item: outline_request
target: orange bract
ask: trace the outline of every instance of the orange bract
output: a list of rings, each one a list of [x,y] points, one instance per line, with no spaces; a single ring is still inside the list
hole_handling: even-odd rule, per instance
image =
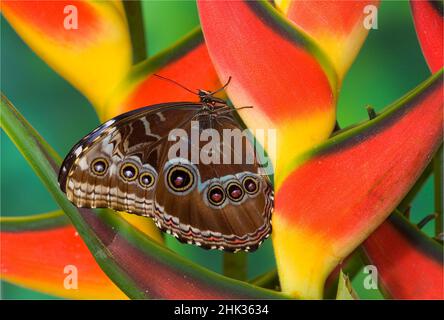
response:
[[[23,286],[57,296],[73,299],[126,299],[126,295],[109,279],[96,263],[92,255],[73,226],[68,225],[48,230],[40,230],[13,232],[1,232],[1,250],[2,254],[1,269],[2,278]],[[78,289],[69,289],[64,286],[65,280],[68,275],[65,271],[66,266],[74,266],[78,273]]]

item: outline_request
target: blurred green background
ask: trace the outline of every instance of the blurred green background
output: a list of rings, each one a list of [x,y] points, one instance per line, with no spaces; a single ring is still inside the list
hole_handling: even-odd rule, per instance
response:
[[[343,127],[368,119],[365,106],[369,104],[379,111],[427,78],[430,74],[421,52],[414,29],[409,5],[407,1],[386,1],[380,5],[378,20],[378,30],[372,30],[358,57],[346,78],[341,91],[338,108],[338,122]],[[25,45],[2,17],[1,22],[1,89],[25,117],[62,156],[66,154],[74,143],[98,125],[99,121],[92,107],[85,98],[54,72]],[[1,214],[5,216],[14,216],[35,214],[58,209],[56,204],[5,133],[1,130]],[[199,24],[197,9],[194,1],[144,1],[143,5],[148,51],[150,56],[169,46]],[[167,243],[172,249],[205,266],[221,273],[222,263],[222,256],[220,252],[205,251],[188,245],[183,245],[168,237]],[[267,241],[259,251],[248,255],[249,276],[254,277],[275,267],[271,241]],[[433,185],[430,179],[415,200],[412,209],[412,221],[417,222],[425,215],[433,212]],[[1,293],[3,299],[43,299],[52,297],[2,282]],[[364,274],[360,271],[353,281],[353,286],[361,298],[381,298],[379,291],[363,289]],[[433,222],[426,226],[426,232],[433,234]]]

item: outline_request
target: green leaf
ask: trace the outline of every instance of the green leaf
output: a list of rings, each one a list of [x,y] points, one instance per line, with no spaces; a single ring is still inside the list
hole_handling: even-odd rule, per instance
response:
[[[265,288],[276,290],[281,287],[280,286],[278,273],[276,268],[258,276],[249,282],[255,285],[258,286]]]
[[[247,278],[247,270],[248,272],[247,262],[248,254],[245,252],[241,252],[233,253],[225,252],[223,256],[223,274],[226,276],[231,278],[245,281]]]
[[[17,232],[32,231],[48,229],[56,227],[60,227],[65,226],[70,224],[68,217],[60,210],[50,212],[41,214],[26,216],[12,216],[0,216],[1,227],[1,231],[12,232]]]

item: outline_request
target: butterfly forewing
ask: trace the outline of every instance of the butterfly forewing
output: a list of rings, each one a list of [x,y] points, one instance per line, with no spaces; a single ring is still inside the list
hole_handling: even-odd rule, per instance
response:
[[[187,103],[189,104],[161,105],[130,112],[110,120],[92,132],[75,145],[63,162],[59,176],[59,182],[62,189],[66,193],[69,200],[79,207],[107,207],[117,210],[148,216],[152,216],[152,196],[158,177],[159,156],[163,142],[168,137],[168,128],[181,125],[184,121],[189,121],[198,109],[200,105]]]

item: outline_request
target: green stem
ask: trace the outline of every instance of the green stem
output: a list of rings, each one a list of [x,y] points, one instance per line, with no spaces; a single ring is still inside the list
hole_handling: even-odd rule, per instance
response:
[[[247,252],[241,252],[233,253],[225,252],[223,256],[223,274],[228,277],[244,281],[247,279]]]
[[[368,115],[369,119],[371,120],[377,117],[377,114],[373,107],[371,105],[367,105],[366,108]]]
[[[422,229],[431,221],[435,220],[437,218],[437,214],[435,212],[434,214],[430,214],[421,219],[416,225],[418,229]]]
[[[250,281],[250,283],[260,287],[266,288],[274,290],[278,290],[280,286],[279,279],[277,271],[277,269],[273,269],[273,270],[267,272],[257,277]]]
[[[133,52],[133,64],[137,64],[138,62],[142,61],[147,58],[147,45],[145,39],[143,18],[142,5],[139,0],[127,0],[122,2],[123,3],[128,23],[130,34]]]
[[[443,232],[443,148],[442,144],[438,151],[433,160],[434,181],[435,203],[435,211],[436,215],[435,226],[435,235],[437,236]]]

